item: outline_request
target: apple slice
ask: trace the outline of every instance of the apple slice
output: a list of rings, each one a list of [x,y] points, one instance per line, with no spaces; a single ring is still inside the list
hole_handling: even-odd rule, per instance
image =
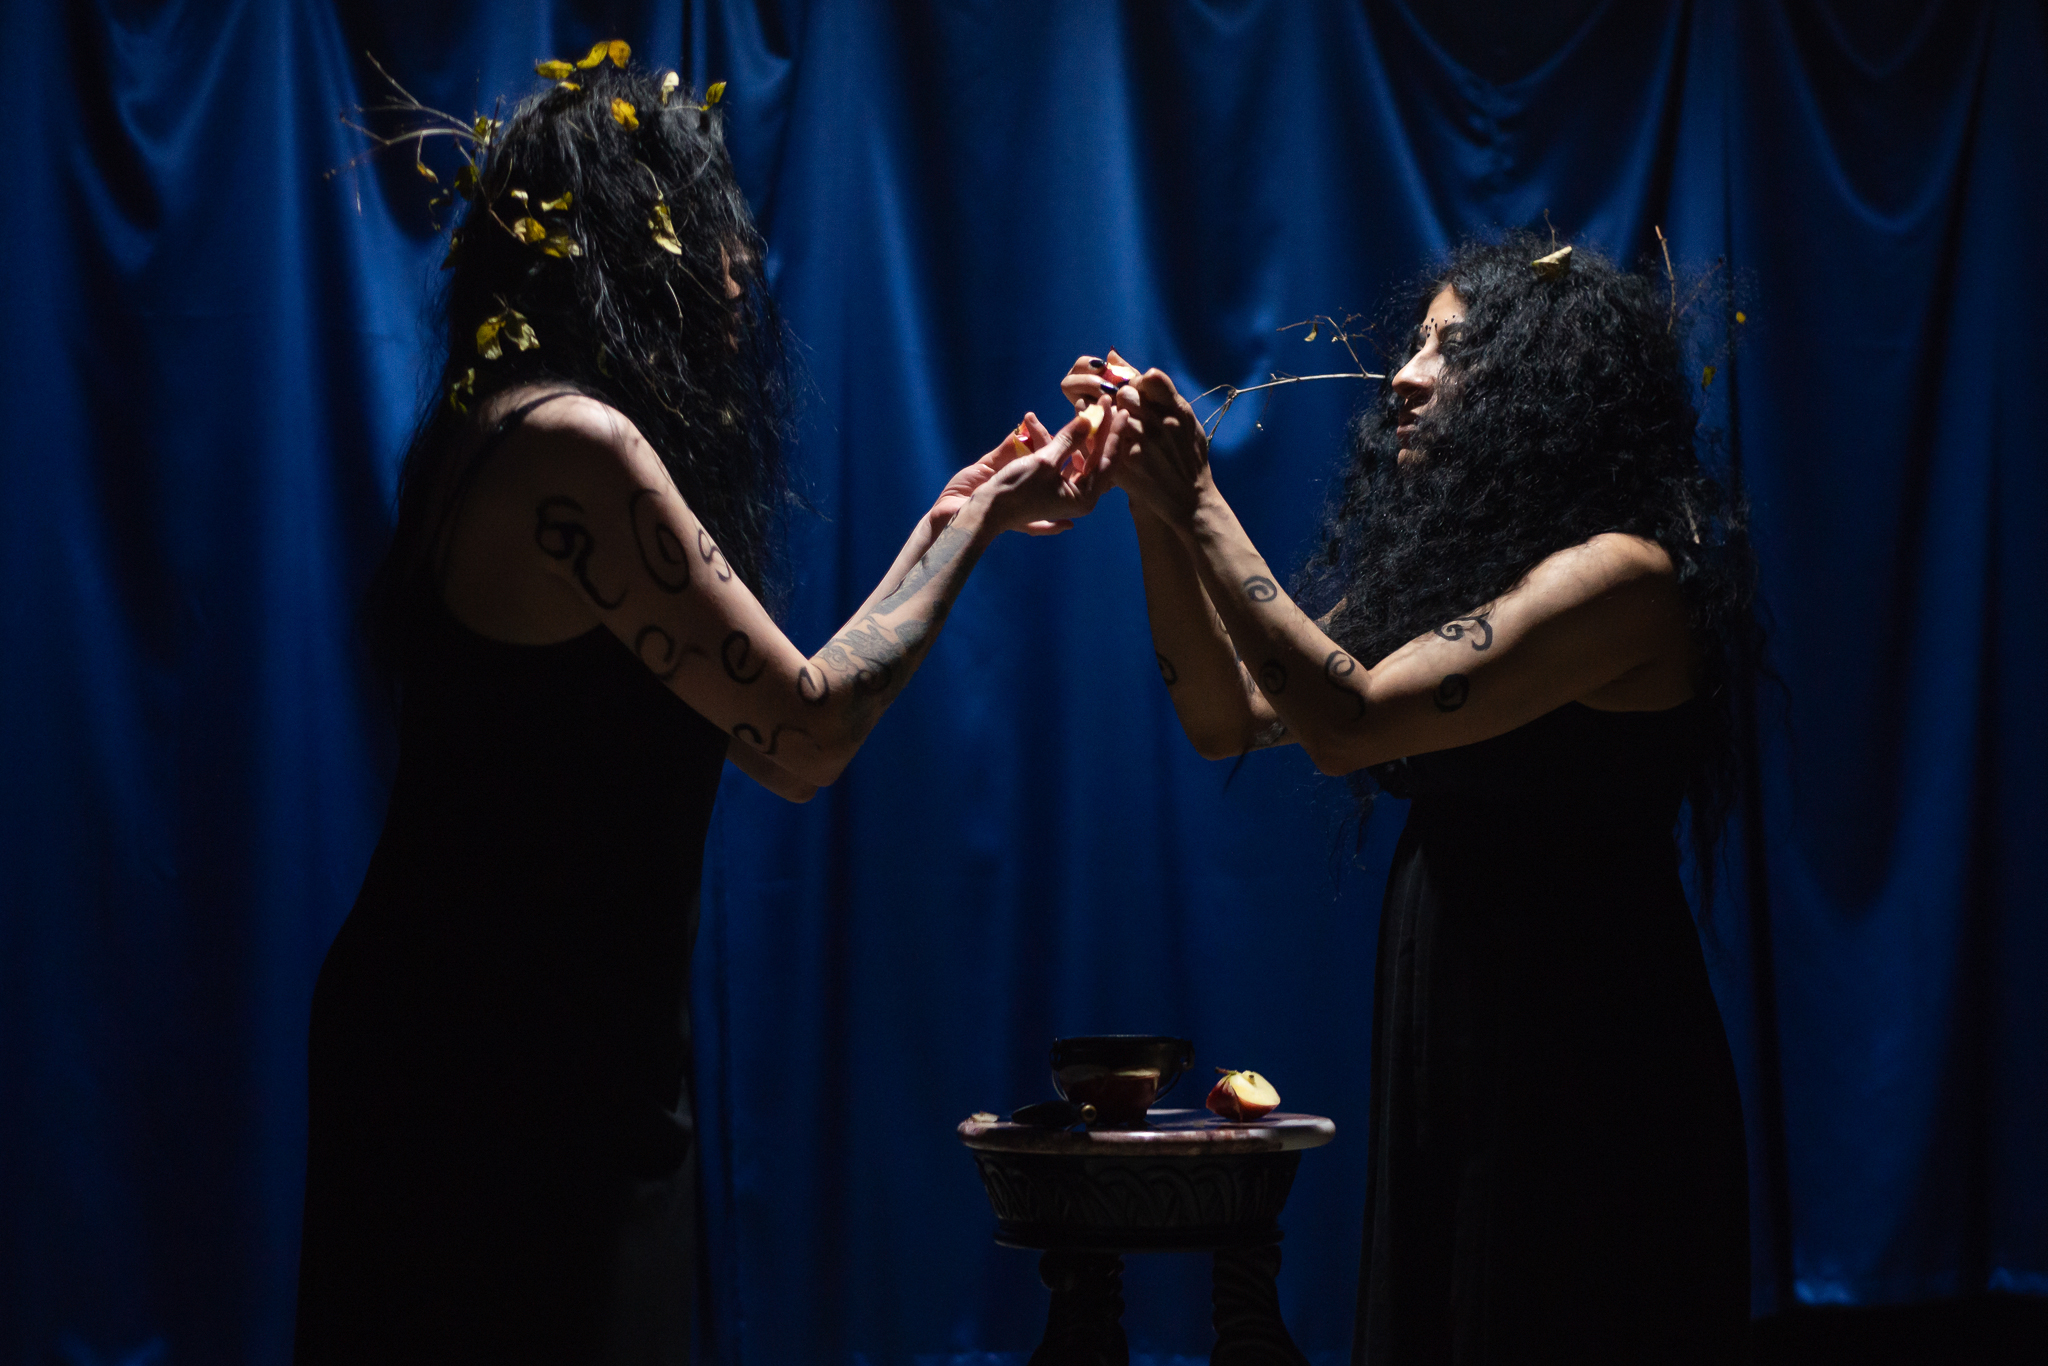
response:
[[[1134,382],[1139,376],[1139,371],[1130,365],[1113,348],[1109,351],[1105,364],[1104,371],[1106,378],[1120,386]]]
[[[1218,1068],[1222,1075],[1209,1094],[1206,1107],[1223,1118],[1241,1121],[1258,1119],[1276,1109],[1281,1101],[1277,1090],[1260,1074],[1250,1071],[1234,1071]]]

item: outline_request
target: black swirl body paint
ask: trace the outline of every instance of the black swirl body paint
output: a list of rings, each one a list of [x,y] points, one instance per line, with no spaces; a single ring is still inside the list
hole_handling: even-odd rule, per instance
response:
[[[564,510],[580,515],[584,510],[576,500],[562,495],[543,499],[536,509],[535,543],[542,553],[553,559],[569,562],[581,587],[596,605],[607,611],[617,608],[627,595],[624,588],[608,600],[590,579],[589,562],[595,547],[594,536],[580,519],[555,515]]]
[[[829,677],[822,668],[813,670],[808,664],[800,668],[796,683],[799,697],[805,704],[815,706],[823,705],[830,698],[831,688]]]
[[[1171,661],[1162,654],[1155,651],[1155,659],[1161,676],[1166,686],[1173,687],[1178,681],[1177,669]]]
[[[684,546],[660,516],[654,500],[660,497],[659,490],[642,488],[631,497],[628,509],[638,551],[647,574],[663,592],[675,594],[685,591],[690,585],[689,559]]]
[[[663,682],[673,677],[687,653],[704,653],[695,647],[679,649],[674,637],[660,625],[648,624],[635,635],[634,652]]]
[[[1262,664],[1258,672],[1258,681],[1261,688],[1269,695],[1278,695],[1285,691],[1288,681],[1288,675],[1284,666],[1276,659],[1269,659]]]
[[[762,748],[764,741],[758,729],[749,723],[742,722],[736,724],[732,729],[733,737],[747,740],[757,748]]]
[[[1253,603],[1265,603],[1275,600],[1278,595],[1278,588],[1272,579],[1262,575],[1255,575],[1245,579],[1241,585],[1246,595]]]
[[[1350,698],[1355,708],[1354,721],[1363,719],[1368,711],[1364,693],[1346,681],[1358,668],[1357,661],[1342,649],[1331,651],[1326,658],[1323,668],[1325,680],[1332,688]]]
[[[777,722],[772,728],[763,752],[767,756],[774,757],[778,751],[780,737],[786,733],[801,735],[811,739],[809,730]]]
[[[1469,679],[1464,675],[1455,673],[1444,676],[1433,695],[1433,703],[1439,712],[1447,713],[1455,711],[1465,705],[1469,695]]]
[[[700,525],[697,531],[697,547],[699,556],[703,563],[710,567],[719,582],[732,581],[733,573],[727,560],[710,536],[707,530]]]
[[[735,630],[726,637],[720,647],[721,661],[728,676],[741,685],[750,685],[760,678],[766,667],[765,657],[755,657],[751,649],[751,641],[747,632]],[[748,671],[749,663],[754,667]]]
[[[1490,649],[1493,642],[1493,630],[1485,612],[1468,617],[1455,619],[1434,629],[1433,634],[1449,641],[1471,638],[1471,648],[1477,653]]]

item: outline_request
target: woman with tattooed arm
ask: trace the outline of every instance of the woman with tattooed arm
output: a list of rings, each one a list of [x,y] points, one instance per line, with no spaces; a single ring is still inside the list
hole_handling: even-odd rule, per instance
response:
[[[1324,773],[1365,775],[1412,803],[1384,897],[1374,997],[1369,1189],[1355,1358],[1379,1366],[1428,1361],[1727,1362],[1743,1356],[1749,1307],[1745,1146],[1735,1075],[1680,877],[1675,829],[1682,804],[1705,875],[1733,785],[1730,701],[1752,644],[1751,569],[1734,508],[1699,466],[1674,310],[1654,285],[1585,253],[1545,268],[1550,247],[1522,235],[1462,250],[1417,292],[1403,353],[1381,401],[1361,419],[1320,552],[1289,595],[1223,499],[1196,414],[1156,368],[1118,388],[1100,456],[1133,510],[1158,666],[1186,732],[1205,757],[1299,743]],[[1083,357],[1062,386],[1075,402],[1094,402],[1108,365]]]
[[[398,770],[384,828],[359,897],[320,971],[311,1022],[309,1155],[295,1359],[302,1363],[687,1362],[696,1263],[688,987],[704,838],[725,761],[797,802],[836,778],[919,666],[979,557],[1002,531],[1059,532],[1095,498],[1060,471],[1086,422],[1011,438],[949,483],[862,607],[815,653],[795,646],[773,617],[770,535],[782,494],[779,327],[762,277],[763,246],[735,184],[713,111],[624,66],[623,56],[525,101],[488,138],[452,253],[442,383],[405,460],[396,533],[373,594],[372,626],[402,694]]]

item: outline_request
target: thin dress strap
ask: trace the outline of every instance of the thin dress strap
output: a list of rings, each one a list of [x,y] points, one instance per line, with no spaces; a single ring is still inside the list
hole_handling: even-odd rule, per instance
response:
[[[463,504],[474,479],[486,460],[537,407],[560,398],[579,396],[574,390],[549,393],[527,401],[502,415],[471,453],[441,508],[421,562],[429,582],[422,586],[438,595],[443,555],[443,542],[457,512]]]

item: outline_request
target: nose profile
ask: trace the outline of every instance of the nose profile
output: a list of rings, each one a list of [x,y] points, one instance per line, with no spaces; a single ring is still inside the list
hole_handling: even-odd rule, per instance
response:
[[[1421,355],[1414,356],[1396,372],[1389,382],[1395,393],[1409,406],[1416,406],[1426,401],[1432,390],[1434,377],[1421,363]]]

